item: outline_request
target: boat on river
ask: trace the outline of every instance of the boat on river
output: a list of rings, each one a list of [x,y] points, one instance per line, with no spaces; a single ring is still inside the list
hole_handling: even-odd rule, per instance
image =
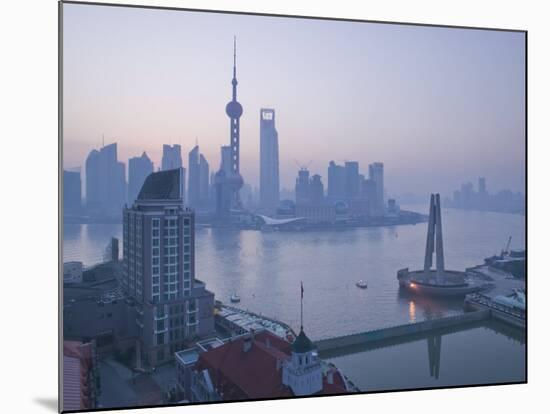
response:
[[[363,280],[359,280],[356,284],[357,287],[362,289],[366,289],[368,286],[367,282]]]

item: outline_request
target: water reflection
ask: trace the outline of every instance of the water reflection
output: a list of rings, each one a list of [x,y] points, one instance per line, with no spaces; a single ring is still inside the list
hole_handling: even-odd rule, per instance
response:
[[[321,357],[339,366],[362,391],[370,391],[409,388],[442,387],[460,385],[519,382],[525,381],[525,333],[521,330],[511,327],[500,322],[490,320],[457,327],[441,329],[434,332],[419,334],[323,353]],[[445,343],[447,352],[443,353],[443,343]]]
[[[416,320],[416,306],[414,301],[412,300],[410,301],[409,302],[409,321],[411,322],[415,322]]]
[[[428,350],[429,368],[430,376],[436,379],[439,379],[440,364],[441,360],[442,335],[434,335],[427,338]]]
[[[121,239],[122,233],[122,226],[110,224],[64,224],[63,256],[65,261],[75,260],[81,261],[86,265],[92,265],[102,261],[105,249],[113,236]]]
[[[333,358],[341,356],[356,354],[391,347],[397,347],[411,343],[419,343],[428,340],[428,348],[437,343],[436,337],[450,336],[472,332],[488,332],[491,337],[506,337],[513,345],[522,346],[525,344],[525,332],[522,330],[509,325],[502,322],[490,319],[484,321],[467,323],[455,326],[441,328],[428,332],[424,332],[409,334],[382,340],[341,348],[320,353],[321,357],[326,358]],[[436,354],[440,354],[441,340],[439,340],[439,350]],[[428,350],[428,356],[433,352]]]
[[[409,321],[411,322],[419,320],[427,320],[460,313],[463,313],[463,298],[442,298],[423,296],[413,293],[405,289],[398,288],[397,297],[398,302],[408,306],[409,314]],[[416,316],[421,311],[421,317]]]

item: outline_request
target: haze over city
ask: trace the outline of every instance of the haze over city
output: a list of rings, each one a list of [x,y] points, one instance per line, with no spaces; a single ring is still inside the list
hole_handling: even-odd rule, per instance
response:
[[[241,172],[246,182],[258,186],[259,112],[263,106],[277,110],[281,188],[293,188],[298,165],[310,163],[309,170],[326,180],[328,161],[357,160],[363,172],[371,162],[380,161],[385,164],[386,188],[393,194],[441,191],[449,195],[462,181],[486,177],[490,190],[508,189],[524,192],[524,39],[521,33],[311,20],[86,6],[67,4],[64,8],[64,168],[83,167],[89,151],[102,145],[102,134],[106,144],[118,142],[118,158],[123,162],[146,151],[158,169],[163,145],[180,143],[185,155],[197,142],[215,172],[220,165],[220,147],[228,141],[227,117],[224,110],[231,93],[232,40],[237,35],[239,99],[245,109],[241,121]]]
[[[484,384],[525,383],[526,301],[524,82],[525,33],[255,16],[68,4],[64,6],[63,85],[63,332],[63,410],[203,403]]]

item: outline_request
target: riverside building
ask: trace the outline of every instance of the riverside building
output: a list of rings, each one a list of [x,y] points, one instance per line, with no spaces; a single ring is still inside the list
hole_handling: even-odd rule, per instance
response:
[[[136,348],[142,351],[137,360],[153,367],[173,357],[174,352],[184,348],[186,343],[214,331],[214,295],[206,289],[205,284],[195,278],[194,236],[195,220],[194,212],[183,205],[183,172],[181,168],[153,173],[148,176],[134,204],[130,207],[124,209],[123,217],[124,257],[124,269],[121,285],[133,310],[128,312],[130,324],[135,324],[136,337],[139,343]]]

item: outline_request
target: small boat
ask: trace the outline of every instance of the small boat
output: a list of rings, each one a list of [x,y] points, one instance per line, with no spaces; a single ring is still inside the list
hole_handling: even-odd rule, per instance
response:
[[[367,282],[363,280],[358,280],[360,281],[356,282],[356,286],[362,289],[366,289],[368,286],[367,287]]]
[[[230,300],[232,303],[236,303],[240,302],[240,298],[238,294],[237,293],[233,293],[230,298]]]

